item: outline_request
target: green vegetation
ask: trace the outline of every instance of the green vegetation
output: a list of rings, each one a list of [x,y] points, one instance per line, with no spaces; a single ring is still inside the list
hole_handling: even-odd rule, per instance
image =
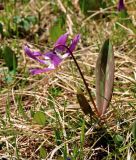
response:
[[[129,159],[136,160],[136,21],[136,14],[135,10],[136,6],[136,0],[125,0],[126,9],[122,11],[117,11],[118,0],[101,0],[96,4],[94,0],[90,1],[84,0],[58,0],[54,1],[46,0],[37,0],[33,1],[27,0],[5,0],[0,2],[0,100],[0,159],[15,159],[22,160],[26,159],[75,160],[110,160],[114,159],[121,160]],[[31,75],[29,70],[32,68],[41,68],[41,64],[34,61],[27,56],[24,51],[23,46],[27,44],[33,51],[40,51],[44,53],[53,49],[53,45],[60,35],[69,32],[69,44],[73,36],[79,34],[81,35],[80,41],[77,46],[73,54],[81,69],[95,103],[97,101],[100,105],[98,110],[104,114],[102,118],[98,116],[94,107],[89,99],[90,98],[72,58],[70,57],[63,61],[61,65],[52,71],[36,75]],[[104,107],[103,100],[99,95],[99,91],[107,99],[108,102]],[[114,83],[112,99],[108,96],[112,93],[112,81],[110,81],[114,76]],[[115,61],[115,72],[113,67]],[[97,68],[99,73],[95,74]],[[112,52],[111,45],[114,47]],[[114,61],[112,58],[114,52]],[[107,88],[107,94],[104,93]]]

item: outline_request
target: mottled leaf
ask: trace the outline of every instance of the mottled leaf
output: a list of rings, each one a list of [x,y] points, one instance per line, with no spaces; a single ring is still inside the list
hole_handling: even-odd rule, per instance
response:
[[[91,109],[90,105],[87,100],[85,96],[84,95],[80,89],[77,93],[77,99],[80,106],[80,107],[86,116],[88,114],[92,115],[93,113],[92,109]]]
[[[104,43],[101,51],[98,57],[96,65],[96,97],[97,107],[100,114],[102,115],[104,114],[106,110],[109,105],[112,95],[113,90],[114,74],[114,55],[111,42],[110,42],[108,38]]]

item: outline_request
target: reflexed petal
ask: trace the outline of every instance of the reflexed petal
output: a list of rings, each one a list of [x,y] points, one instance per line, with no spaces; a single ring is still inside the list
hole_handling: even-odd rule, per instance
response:
[[[33,51],[33,55],[36,56],[41,56],[43,55],[39,52],[35,51]]]
[[[37,69],[39,68],[34,69],[30,69],[31,74],[35,75],[38,74],[50,71],[55,69],[53,66],[51,67],[49,69],[49,67],[42,69]]]
[[[58,39],[54,45],[54,47],[58,46],[59,45],[65,45],[68,37],[68,33],[64,33],[66,34],[61,35]],[[61,46],[57,47],[58,50],[62,50],[62,52],[65,48]]]
[[[35,56],[40,56],[43,55],[39,52],[33,52],[28,48],[30,47],[24,46],[24,50],[26,54],[30,57],[34,59],[37,57]]]
[[[80,35],[76,35],[73,39],[71,44],[69,48],[72,53],[75,49],[76,47],[76,46],[79,41],[80,37]]]
[[[42,55],[43,56],[40,52],[34,52],[29,49],[29,47],[25,46],[24,45],[24,50],[27,55],[31,58],[43,64],[47,64],[45,60],[42,60],[37,57],[41,56],[43,59]]]

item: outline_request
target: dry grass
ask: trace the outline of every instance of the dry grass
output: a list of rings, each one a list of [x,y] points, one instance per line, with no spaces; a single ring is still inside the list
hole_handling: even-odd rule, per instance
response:
[[[38,25],[33,27],[31,33],[22,38],[16,39],[17,46],[19,44],[18,61],[19,59],[18,73],[13,84],[7,84],[3,79],[5,75],[0,72],[1,81],[0,82],[1,89],[0,98],[0,118],[1,122],[0,127],[0,156],[9,159],[30,159],[28,160],[40,159],[41,147],[45,152],[45,156],[43,159],[53,159],[57,160],[62,159],[62,154],[67,151],[67,156],[74,160],[74,155],[83,153],[77,159],[95,160],[104,159],[123,159],[136,158],[134,141],[131,131],[131,127],[134,120],[136,120],[136,37],[131,28],[124,26],[120,26],[117,30],[115,27],[116,16],[111,20],[102,19],[98,20],[91,19],[90,21],[85,18],[75,3],[73,3],[74,8],[68,8],[67,22],[66,24],[67,30],[69,29],[71,33],[77,33],[81,32],[81,40],[77,50],[74,54],[82,70],[95,98],[95,67],[96,59],[100,51],[102,44],[106,37],[110,37],[111,40],[114,47],[115,61],[115,79],[113,96],[110,107],[108,109],[106,123],[101,129],[95,120],[91,122],[89,117],[83,114],[76,99],[76,90],[77,86],[81,86],[84,89],[83,83],[77,70],[73,62],[69,57],[56,71],[38,76],[29,75],[28,68],[40,66],[24,55],[22,48],[23,43],[30,43],[33,48],[38,49],[43,49],[47,50],[53,45],[49,36],[49,27],[56,16],[50,6],[50,1],[45,2],[36,0],[38,1],[31,1],[23,6],[17,3],[16,11],[22,15],[27,15],[31,14],[37,16],[38,12],[40,13],[40,27],[43,28],[43,32],[39,37],[39,43],[35,45],[32,38],[35,32],[39,29]],[[46,114],[46,124],[43,126],[34,122],[33,118],[33,114],[40,110]],[[129,8],[135,10],[136,6],[136,0],[128,1],[128,9],[134,25],[135,25],[136,13],[131,11]],[[113,139],[117,134],[124,138],[122,144],[116,144]],[[11,37],[8,39],[1,40],[1,43],[8,43],[15,49],[13,45],[13,38]],[[58,0],[57,4],[59,9],[65,12],[66,6]],[[3,17],[7,14],[11,17],[16,13],[4,13],[7,11],[3,11]],[[82,146],[81,136],[84,136],[83,147]],[[83,127],[85,128],[85,133],[81,132]],[[0,61],[1,68],[4,62]],[[85,120],[85,126],[83,126],[83,120]],[[8,1],[6,5],[11,5]],[[109,143],[104,142],[109,140]],[[106,130],[102,128],[105,126]],[[58,137],[54,134],[58,134]]]

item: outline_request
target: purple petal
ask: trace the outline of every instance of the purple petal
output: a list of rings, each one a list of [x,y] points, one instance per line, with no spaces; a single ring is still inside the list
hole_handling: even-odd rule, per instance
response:
[[[33,53],[34,56],[41,56],[43,55],[39,52],[35,51]]]
[[[57,47],[57,49],[63,51],[65,48],[61,46],[60,46],[57,45],[65,45],[68,37],[68,33],[64,33],[66,34],[61,35],[58,39],[54,45],[55,46],[53,47],[59,46]]]
[[[51,63],[52,64],[56,67],[61,63],[63,59],[56,54],[52,52],[48,52],[44,54],[45,59],[48,58],[50,59]]]
[[[34,75],[39,74],[50,71],[56,69],[54,68],[47,68],[41,69],[35,68],[37,69],[30,69],[31,74]]]
[[[55,46],[59,45],[62,44],[60,45],[65,45],[66,42],[68,37],[68,33],[64,33],[66,34],[61,35],[57,40],[55,44]]]
[[[42,57],[43,59],[43,55],[39,52],[34,52],[30,50],[28,46],[24,46],[24,50],[27,55],[31,58],[43,64],[47,64],[45,60],[42,60],[37,57]]]
[[[119,0],[117,10],[118,8],[118,11],[124,10],[125,8],[124,1],[123,0]]]
[[[39,56],[43,55],[39,52],[33,52],[30,50],[28,46],[24,46],[24,50],[26,54],[30,57],[34,59],[37,57],[35,56]]]
[[[71,44],[69,48],[72,53],[75,49],[76,47],[76,46],[79,41],[80,37],[79,33],[78,35],[76,35],[73,39]]]

